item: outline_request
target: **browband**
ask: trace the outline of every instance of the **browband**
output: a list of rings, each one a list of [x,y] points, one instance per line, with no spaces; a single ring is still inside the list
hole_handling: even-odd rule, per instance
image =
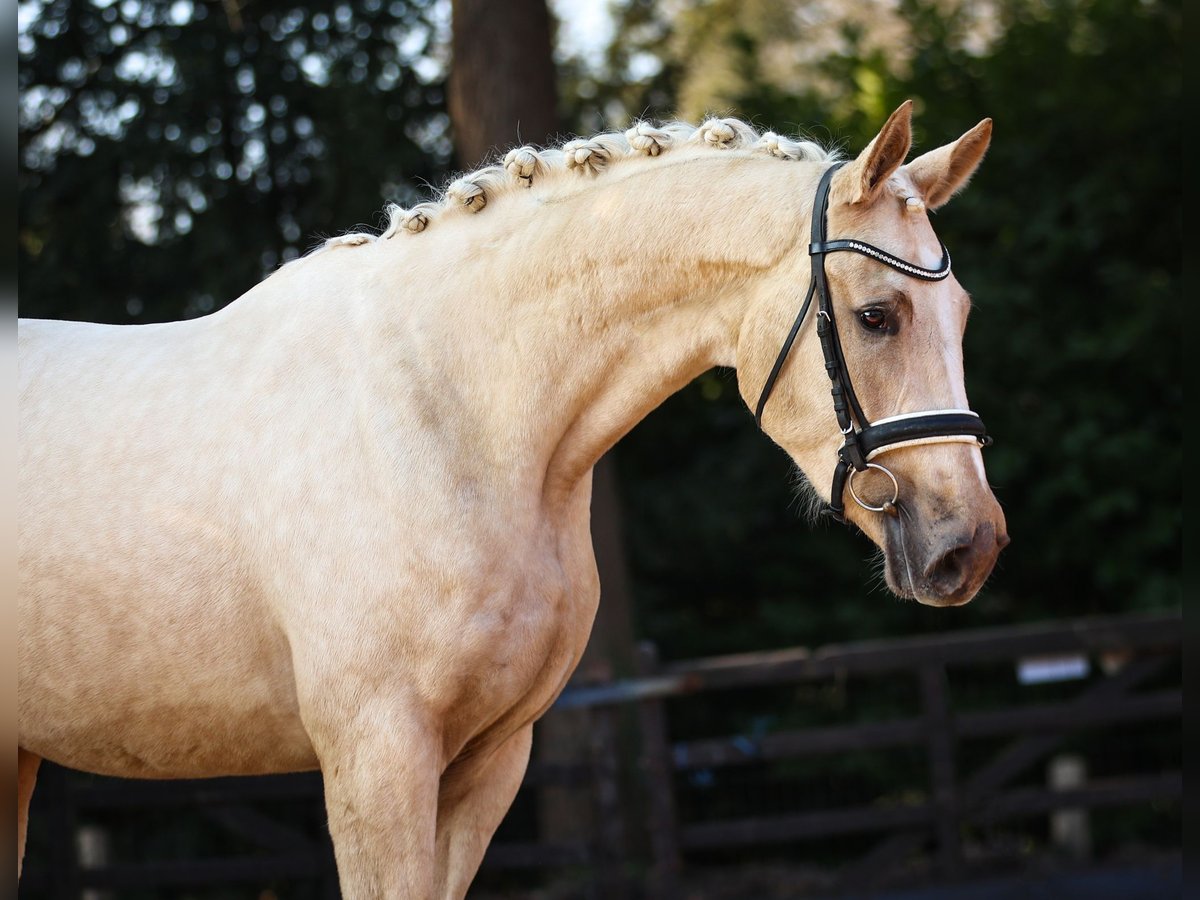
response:
[[[866,242],[855,240],[837,240],[810,244],[809,249],[810,256],[839,251],[852,251],[875,259],[907,275],[923,280],[934,282],[943,280],[950,275],[951,263],[948,248],[939,241],[942,252],[942,258],[937,269],[928,269],[906,261]]]

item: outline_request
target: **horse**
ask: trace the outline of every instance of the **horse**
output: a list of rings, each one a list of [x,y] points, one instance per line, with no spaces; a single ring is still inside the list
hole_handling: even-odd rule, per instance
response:
[[[320,770],[342,892],[348,898],[462,898],[522,780],[534,723],[554,702],[582,656],[601,594],[588,526],[592,467],[603,453],[669,395],[712,366],[734,367],[744,401],[827,503],[840,466],[862,477],[841,514],[882,550],[887,584],[897,595],[940,607],[967,603],[987,578],[1008,535],[973,432],[891,440],[885,457],[847,459],[846,446],[873,415],[895,422],[925,411],[966,411],[961,340],[970,304],[928,219],[970,179],[990,143],[991,120],[910,161],[912,103],[904,103],[851,161],[812,142],[762,132],[735,118],[634,127],[545,149],[523,147],[451,183],[440,198],[408,209],[392,206],[383,232],[345,234],[282,267],[228,306],[194,321],[123,326],[29,320],[19,322],[18,878],[30,798],[41,758],[102,775],[165,779]],[[854,375],[855,410],[830,406],[829,327],[836,316],[837,360]],[[852,236],[914,271],[826,244],[809,247],[803,230],[817,221],[834,236]],[[785,349],[778,351],[805,287],[822,281],[819,315],[796,318]]]

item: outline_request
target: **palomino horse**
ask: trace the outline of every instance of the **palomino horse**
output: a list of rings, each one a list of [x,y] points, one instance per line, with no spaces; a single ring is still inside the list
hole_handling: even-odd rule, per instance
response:
[[[667,396],[711,366],[736,366],[742,396],[755,407],[810,279],[809,228],[818,183],[835,162],[823,149],[725,120],[609,134],[544,151],[521,147],[497,165],[457,180],[439,203],[393,210],[383,235],[348,235],[279,270],[228,307],[197,321],[128,327],[41,321],[20,323],[19,757],[18,859],[39,759],[115,776],[166,778],[320,770],[345,897],[462,898],[526,768],[533,723],[550,707],[582,655],[601,592],[588,533],[591,471],[598,457]],[[923,281],[861,253],[831,254],[819,320],[840,321],[840,350],[865,416],[966,408],[961,349],[969,296],[952,276]],[[886,448],[898,495],[872,470],[856,488],[892,517],[847,501],[846,516],[884,551],[890,588],[929,605],[964,604],[981,587],[1006,539],[1003,515],[986,482],[978,441],[930,439]],[[829,237],[854,237],[903,258],[913,271],[941,272],[942,249],[927,218],[970,178],[990,140],[990,121],[909,163],[910,105],[901,106],[863,153],[826,180]],[[831,482],[843,440],[811,315],[784,357],[760,424],[818,487]]]

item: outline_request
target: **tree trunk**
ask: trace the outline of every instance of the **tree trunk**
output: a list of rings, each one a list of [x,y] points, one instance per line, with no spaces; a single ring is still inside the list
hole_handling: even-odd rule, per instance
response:
[[[545,0],[454,0],[452,22],[452,55],[448,101],[458,163],[466,170],[479,165],[489,156],[519,143],[546,144],[561,131],[557,110],[556,75],[552,52],[552,24]],[[587,680],[632,673],[635,654],[628,575],[622,542],[615,470],[610,453],[596,465],[593,484],[592,529],[602,593],[600,608],[578,675]],[[585,711],[555,712],[542,720],[535,731],[534,756],[542,761],[579,762],[588,759],[588,719]],[[595,824],[590,822],[591,805],[571,788],[546,787],[539,793],[541,830],[557,840],[588,837]]]
[[[551,21],[545,0],[454,0],[449,105],[458,159],[466,168],[480,164],[488,153],[513,145],[519,136],[522,142],[543,143],[560,131],[556,103],[556,76],[551,43]],[[635,657],[627,566],[623,550],[615,469],[610,452],[596,465],[593,488],[592,529],[602,589],[601,609],[579,673],[585,677],[631,674]]]
[[[545,0],[454,0],[452,19],[452,62],[448,85],[448,105],[454,130],[457,159],[462,168],[473,168],[498,149],[521,143],[545,143],[559,132],[555,73],[551,41],[551,21]]]

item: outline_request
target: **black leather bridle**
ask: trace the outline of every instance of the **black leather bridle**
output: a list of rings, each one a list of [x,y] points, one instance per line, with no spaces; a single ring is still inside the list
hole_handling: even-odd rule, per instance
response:
[[[834,410],[844,439],[833,478],[830,502],[824,512],[838,521],[845,521],[843,495],[848,486],[855,502],[868,511],[897,515],[898,481],[887,468],[872,461],[877,455],[903,446],[947,442],[975,442],[984,447],[992,442],[979,415],[967,409],[931,410],[890,416],[872,423],[866,417],[853,388],[838,333],[825,270],[825,255],[845,250],[867,256],[913,278],[936,283],[950,275],[951,263],[948,251],[942,243],[942,260],[937,269],[928,269],[902,259],[864,241],[849,239],[827,241],[827,214],[832,177],[846,163],[837,163],[823,172],[814,200],[809,251],[812,271],[807,295],[767,378],[757,404],[755,419],[761,429],[763,411],[815,296],[817,300],[817,332],[831,386]],[[893,498],[876,507],[863,501],[854,490],[853,475],[870,468],[883,472],[893,484]]]

